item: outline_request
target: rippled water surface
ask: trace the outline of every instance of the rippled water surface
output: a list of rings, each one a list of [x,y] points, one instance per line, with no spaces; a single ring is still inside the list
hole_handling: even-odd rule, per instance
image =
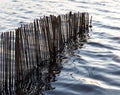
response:
[[[4,32],[6,31],[13,30],[21,24],[26,23],[33,21],[33,19],[41,17],[45,15],[53,14],[56,15],[60,14],[64,14],[70,11],[77,12],[77,11],[84,12],[89,12],[89,13],[93,18],[93,23],[92,21],[93,26],[89,33],[90,37],[87,41],[87,42],[82,43],[84,44],[82,48],[80,48],[73,50],[69,50],[65,52],[66,57],[62,62],[62,69],[60,69],[60,73],[56,75],[55,76],[55,81],[50,83],[49,84],[54,88],[51,90],[46,90],[43,91],[44,95],[120,95],[120,0],[1,0],[0,3],[0,32]]]

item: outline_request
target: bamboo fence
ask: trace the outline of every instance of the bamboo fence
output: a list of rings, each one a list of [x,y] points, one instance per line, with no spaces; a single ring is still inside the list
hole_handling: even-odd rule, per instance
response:
[[[44,16],[44,17],[39,19],[35,19],[33,23],[25,24],[27,25],[22,25],[15,30],[16,31],[5,32],[1,33],[0,40],[0,89],[1,95],[15,95],[15,92],[14,92],[17,88],[16,84],[20,82],[25,80],[25,76],[27,76],[34,68],[38,68],[41,64],[45,64],[48,62],[56,62],[56,56],[61,53],[64,49],[65,45],[69,44],[71,42],[75,42],[77,38],[81,38],[83,34],[89,30],[89,14],[87,13],[75,13],[69,12],[68,14],[55,16],[53,15],[48,16]]]

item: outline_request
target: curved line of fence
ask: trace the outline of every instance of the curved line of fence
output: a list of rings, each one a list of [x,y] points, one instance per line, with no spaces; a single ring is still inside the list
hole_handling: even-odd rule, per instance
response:
[[[77,37],[81,38],[83,33],[88,32],[89,24],[89,14],[87,13],[75,13],[69,12],[68,14],[55,16],[54,15],[46,16],[45,16],[42,18],[34,20],[34,22],[29,24],[23,25],[14,31],[6,32],[1,33],[0,40],[0,82],[1,86],[0,87],[2,94],[3,95],[14,95],[15,86],[17,82],[22,81],[24,80],[24,76],[25,76],[32,70],[30,69],[36,68],[40,65],[42,64],[46,64],[46,60],[48,60],[52,62],[55,62],[56,58],[57,55],[63,51],[65,45],[71,42],[76,42],[74,41],[78,38]],[[6,92],[3,91],[6,90]]]

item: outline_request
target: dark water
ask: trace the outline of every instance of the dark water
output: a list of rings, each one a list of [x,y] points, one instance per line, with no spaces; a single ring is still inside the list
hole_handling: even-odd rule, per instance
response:
[[[93,23],[92,21],[93,26],[89,34],[90,38],[86,41],[82,43],[84,44],[81,48],[81,45],[75,49],[66,49],[65,54],[64,52],[65,57],[62,61],[61,63],[52,65],[53,64],[40,68],[41,72],[40,72],[38,77],[36,78],[31,79],[37,82],[29,82],[32,84],[33,88],[32,87],[28,90],[26,91],[33,92],[38,92],[37,94],[30,93],[27,95],[42,95],[41,92],[44,95],[120,95],[120,32],[120,1],[118,0],[64,0],[58,1],[60,0],[4,0],[0,2],[0,32],[6,31],[14,29],[23,23],[27,23],[33,21],[34,18],[36,18],[40,17],[44,15],[54,14],[55,15],[62,14],[66,13],[70,11],[75,11],[73,12],[82,11],[89,12],[92,17],[93,15]],[[21,84],[21,87],[29,87],[28,85],[22,86]],[[27,82],[32,80],[26,80]]]

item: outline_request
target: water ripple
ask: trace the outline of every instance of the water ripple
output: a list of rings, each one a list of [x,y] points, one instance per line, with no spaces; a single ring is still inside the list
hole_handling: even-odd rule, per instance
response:
[[[85,11],[91,13],[89,14],[93,16],[93,23],[92,21],[93,27],[91,32],[90,30],[90,39],[86,42],[85,42],[83,47],[76,50],[72,50],[72,55],[70,55],[70,53],[66,55],[66,59],[63,59],[63,68],[59,76],[56,76],[56,81],[49,83],[50,84],[55,88],[47,91],[43,91],[43,95],[120,95],[120,69],[119,71],[120,65],[120,34],[120,22],[119,24],[120,18],[120,0],[68,0],[64,1],[54,0],[2,0],[0,3],[0,32],[11,30],[13,30],[21,24],[27,23],[33,21],[34,18],[38,18],[44,15],[54,14],[55,15],[67,13],[69,11],[75,11],[73,12],[81,11],[79,12]]]

